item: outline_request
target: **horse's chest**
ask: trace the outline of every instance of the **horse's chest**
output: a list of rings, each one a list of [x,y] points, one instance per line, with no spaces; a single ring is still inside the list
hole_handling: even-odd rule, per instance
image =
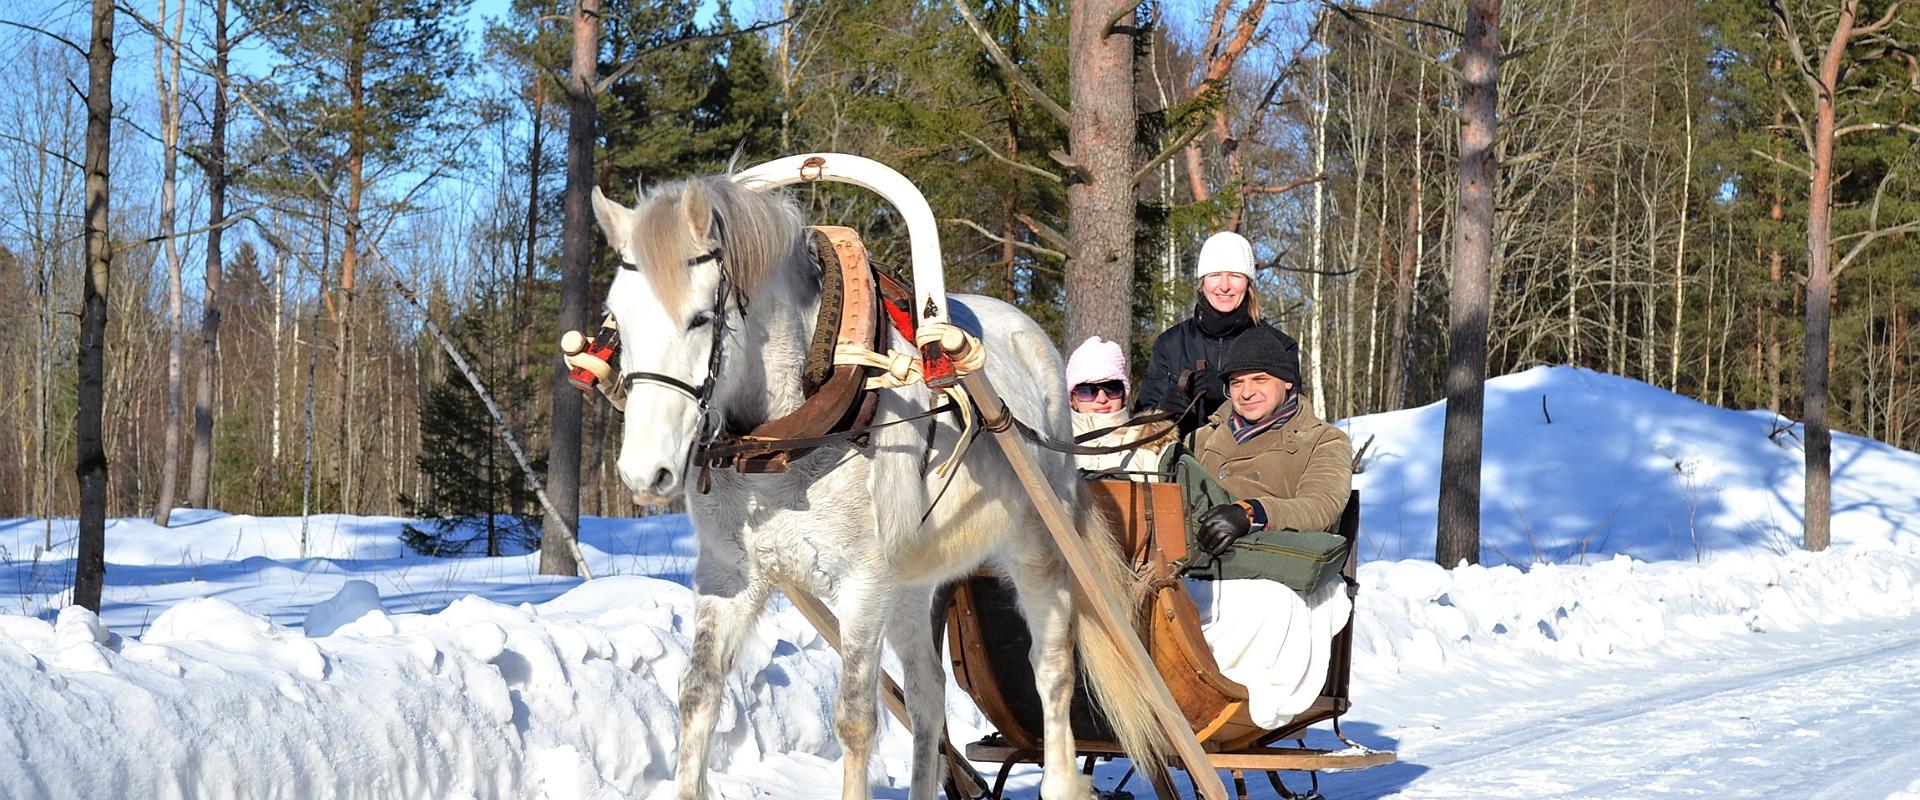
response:
[[[874,555],[873,512],[865,488],[864,474],[843,474],[854,470],[846,470],[825,479],[800,473],[786,476],[745,476],[716,474],[712,492],[693,501],[697,534],[708,544],[702,551],[723,558],[740,558],[779,578],[813,584],[847,573],[858,562]]]

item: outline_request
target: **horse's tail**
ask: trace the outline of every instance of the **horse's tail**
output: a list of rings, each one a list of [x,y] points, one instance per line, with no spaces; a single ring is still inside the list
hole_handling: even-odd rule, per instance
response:
[[[1150,695],[1138,689],[1141,676],[1135,674],[1121,653],[1121,645],[1098,621],[1093,610],[1085,603],[1075,602],[1073,616],[1076,643],[1082,671],[1087,678],[1092,697],[1101,708],[1114,734],[1141,774],[1158,774],[1163,768],[1172,745],[1159,728]],[[1101,579],[1123,603],[1126,621],[1136,624],[1145,598],[1133,588],[1138,584],[1109,522],[1088,491],[1082,488],[1077,514],[1082,537],[1097,566]]]

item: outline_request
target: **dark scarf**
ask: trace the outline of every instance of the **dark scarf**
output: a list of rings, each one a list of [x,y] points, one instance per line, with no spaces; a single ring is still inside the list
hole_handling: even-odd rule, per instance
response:
[[[1220,339],[1230,339],[1252,327],[1255,323],[1249,310],[1249,305],[1243,296],[1242,303],[1232,311],[1223,313],[1216,310],[1210,303],[1203,299],[1197,303],[1193,319],[1201,332],[1209,338]]]
[[[1290,392],[1288,398],[1275,409],[1265,420],[1257,422],[1246,421],[1236,412],[1229,413],[1228,426],[1237,443],[1243,444],[1261,433],[1282,427],[1295,416],[1299,409],[1299,392]]]

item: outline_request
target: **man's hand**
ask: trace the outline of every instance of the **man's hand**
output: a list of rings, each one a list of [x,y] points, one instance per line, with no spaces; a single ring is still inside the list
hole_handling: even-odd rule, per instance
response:
[[[1196,543],[1205,551],[1216,556],[1222,554],[1236,541],[1251,531],[1253,521],[1246,507],[1239,504],[1222,504],[1203,512],[1196,521]]]

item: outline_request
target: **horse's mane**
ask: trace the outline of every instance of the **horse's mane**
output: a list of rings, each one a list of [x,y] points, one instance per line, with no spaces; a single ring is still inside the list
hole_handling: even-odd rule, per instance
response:
[[[805,257],[804,221],[796,204],[785,192],[749,190],[723,175],[691,178],[662,184],[649,190],[636,209],[632,243],[639,266],[648,273],[649,282],[659,299],[669,307],[684,307],[688,285],[687,262],[707,252],[707,242],[695,238],[695,231],[708,231],[720,241],[722,267],[734,291],[750,298],[782,267],[812,270],[810,259]],[[801,281],[802,286],[818,286],[815,281]]]

